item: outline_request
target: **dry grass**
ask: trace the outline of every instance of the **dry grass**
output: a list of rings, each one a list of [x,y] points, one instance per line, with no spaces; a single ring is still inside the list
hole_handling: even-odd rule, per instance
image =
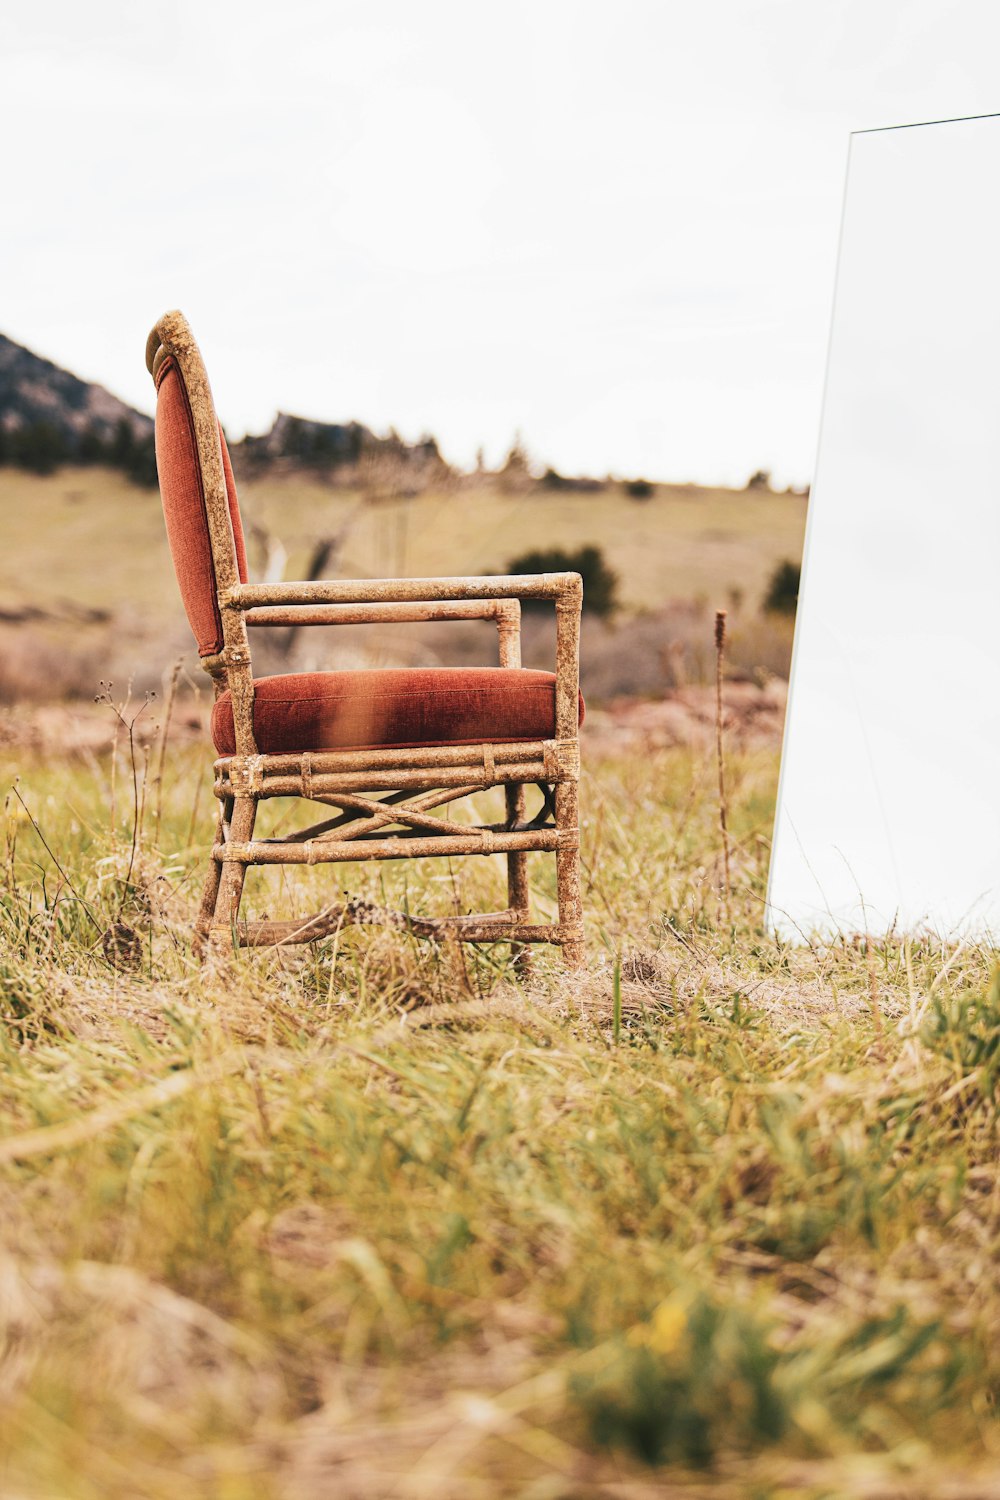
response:
[[[469,481],[460,486],[370,505],[361,510],[343,545],[342,570],[349,575],[432,576],[504,570],[510,559],[534,547],[558,546],[572,551],[585,544],[597,544],[625,582],[624,598],[628,607],[655,610],[676,597],[726,603],[731,590],[751,610],[758,606],[776,562],[800,556],[807,504],[802,497],[677,485],[659,485],[652,500],[630,501],[617,486],[593,493],[571,494],[534,489],[525,494],[510,494],[487,482]],[[335,531],[357,503],[358,495],[273,479],[244,486],[246,511],[258,522],[280,533],[288,545],[290,576],[297,576],[317,534]]]
[[[130,767],[105,755],[62,765],[21,754],[8,766],[64,873],[60,874],[16,800],[8,803],[6,880],[0,910],[0,1340],[0,1492],[14,1500],[310,1500],[315,1497],[749,1497],[981,1500],[1000,1495],[996,1394],[1000,1377],[1000,1199],[996,1170],[1000,1006],[989,951],[908,944],[780,948],[760,930],[777,759],[772,751],[730,756],[726,771],[733,867],[729,924],[722,920],[715,761],[710,750],[607,757],[586,772],[583,851],[592,964],[581,979],[540,955],[530,982],[516,981],[501,947],[456,958],[397,935],[350,932],[307,953],[223,957],[199,972],[188,947],[203,847],[189,842],[201,750],[169,756],[160,840],[144,836],[127,886],[132,827]],[[345,874],[372,897],[445,911],[495,896],[502,875],[490,859]],[[251,889],[252,906],[306,910],[324,886],[319,871]],[[101,956],[100,929],[120,917],[142,936],[142,968],[118,973]],[[554,899],[547,860],[531,861],[539,909]]]

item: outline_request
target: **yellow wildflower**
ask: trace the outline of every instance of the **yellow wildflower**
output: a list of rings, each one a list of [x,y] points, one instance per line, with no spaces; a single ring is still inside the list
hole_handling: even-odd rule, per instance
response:
[[[683,1344],[687,1331],[687,1316],[683,1300],[675,1295],[660,1303],[655,1309],[649,1323],[634,1326],[628,1333],[628,1342],[634,1346],[647,1347],[661,1355],[674,1354]]]

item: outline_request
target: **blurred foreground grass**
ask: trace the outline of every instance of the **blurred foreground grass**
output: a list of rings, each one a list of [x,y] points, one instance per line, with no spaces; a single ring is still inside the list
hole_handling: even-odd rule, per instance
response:
[[[713,764],[681,750],[588,765],[583,850],[591,961],[587,975],[567,977],[544,949],[522,985],[499,948],[457,956],[390,934],[354,930],[311,951],[222,957],[199,971],[188,951],[210,813],[204,750],[171,753],[162,795],[151,774],[134,862],[131,769],[122,759],[6,764],[52,853],[15,797],[8,798],[0,939],[0,1493],[16,1500],[119,1500],[497,1496],[972,1497],[1000,1496],[1000,1199],[996,1168],[1000,1006],[991,952],[918,942],[783,949],[763,934],[761,918],[777,763],[773,752],[730,758],[733,897],[721,895]],[[493,859],[332,873],[381,900],[441,911],[496,899],[503,875]],[[249,887],[251,908],[283,915],[315,908],[325,872]],[[141,968],[118,973],[102,957],[100,932],[118,917],[142,937]],[[550,861],[533,857],[538,910],[552,902]]]

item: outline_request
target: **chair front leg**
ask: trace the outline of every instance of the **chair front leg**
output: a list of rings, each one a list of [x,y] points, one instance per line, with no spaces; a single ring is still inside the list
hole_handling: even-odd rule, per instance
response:
[[[556,854],[559,925],[570,934],[562,940],[562,949],[566,965],[571,968],[582,968],[585,962],[585,951],[582,928],[582,908],[579,867],[579,840],[578,785],[574,781],[558,783],[555,789],[555,821],[561,837]]]
[[[213,924],[216,928],[224,924],[230,928],[237,922],[247,867],[242,861],[223,861],[220,865],[221,872]],[[227,842],[248,843],[252,838],[257,810],[257,799],[250,796],[238,796],[233,799],[232,814],[230,820]]]

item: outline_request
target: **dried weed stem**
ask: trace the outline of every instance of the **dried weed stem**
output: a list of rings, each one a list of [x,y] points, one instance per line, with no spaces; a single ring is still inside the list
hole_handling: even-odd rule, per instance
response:
[[[724,863],[724,899],[727,925],[730,919],[729,911],[731,894],[730,853],[727,816],[728,812],[725,782],[725,769],[723,739],[723,703],[724,657],[726,637],[726,610],[717,610],[715,617],[716,682],[716,741],[719,795],[719,817]]]

